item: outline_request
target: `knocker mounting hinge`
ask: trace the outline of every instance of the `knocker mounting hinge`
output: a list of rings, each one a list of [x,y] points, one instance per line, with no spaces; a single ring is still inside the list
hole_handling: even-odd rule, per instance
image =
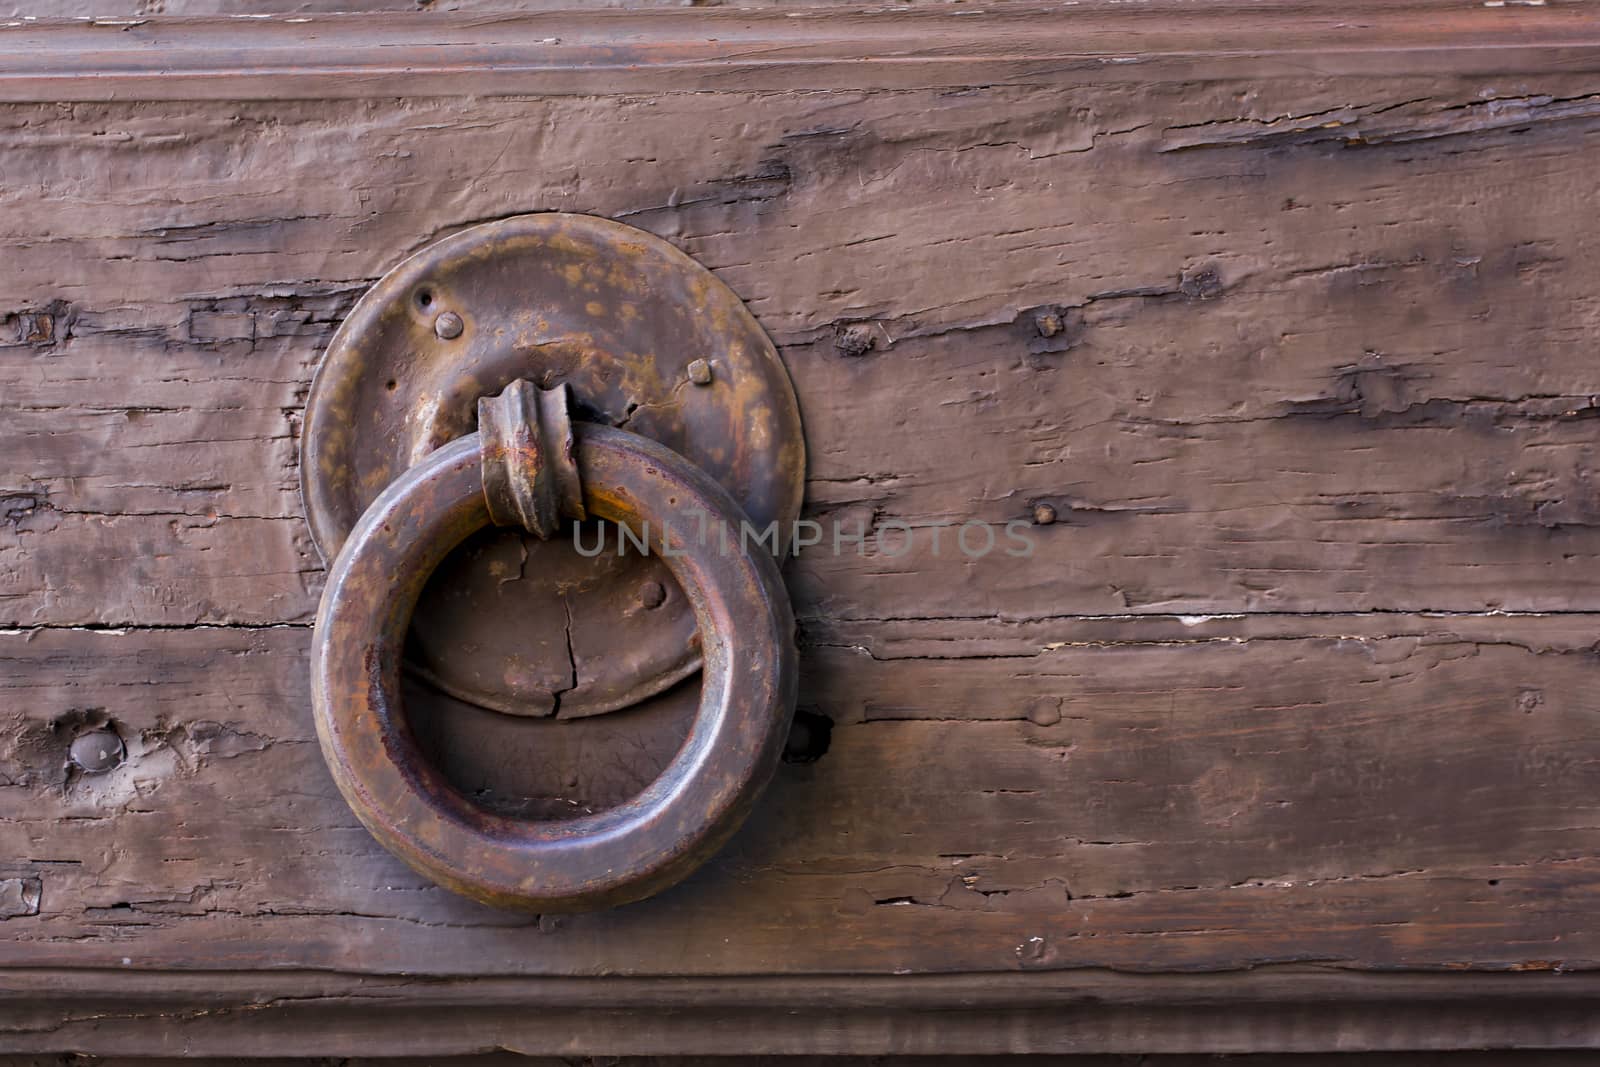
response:
[[[548,539],[557,531],[563,518],[582,520],[587,518],[576,460],[567,385],[542,390],[525,380],[517,379],[496,396],[479,398],[477,406],[484,493],[492,523],[501,526],[522,526],[542,539]]]

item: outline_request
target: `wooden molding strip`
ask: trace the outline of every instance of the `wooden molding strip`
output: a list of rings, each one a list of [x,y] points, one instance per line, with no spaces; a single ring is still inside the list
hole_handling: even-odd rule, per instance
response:
[[[1600,72],[1600,6],[1588,0],[1411,0],[1388,4],[1359,0],[1320,0],[1198,3],[1193,0],[1088,0],[1052,3],[976,0],[869,9],[832,6],[563,11],[487,15],[390,13],[253,17],[145,17],[56,20],[11,19],[0,24],[0,101],[47,101],[336,98],[448,95],[642,94],[685,91],[966,88],[978,86],[1400,75],[1504,75]]]
[[[74,1052],[116,1056],[233,1055],[247,1048],[283,1055],[456,1055],[497,1047],[529,1054],[922,1054],[1117,1052],[1121,1053],[1438,1050],[1491,1047],[1565,1048],[1600,1046],[1596,974],[1355,975],[1328,968],[1288,967],[1219,975],[1130,975],[1104,971],[907,977],[430,979],[298,971],[273,973],[0,971],[0,1053]]]

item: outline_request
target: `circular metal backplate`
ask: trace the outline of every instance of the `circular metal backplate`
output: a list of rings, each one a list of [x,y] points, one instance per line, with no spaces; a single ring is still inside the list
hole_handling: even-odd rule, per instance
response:
[[[330,562],[365,509],[399,474],[442,445],[475,429],[476,401],[521,377],[547,387],[568,383],[577,418],[624,428],[660,442],[689,459],[731,492],[757,529],[791,530],[803,493],[804,449],[797,405],[785,368],[765,334],[735,294],[697,263],[659,238],[619,223],[588,216],[549,212],[473,227],[426,248],[392,269],[359,301],[330,344],[308,398],[302,444],[302,492],[313,539]],[[436,572],[415,613],[407,654],[413,672],[456,698],[511,714],[580,717],[626,707],[693,673],[701,665],[693,613],[661,560],[619,551],[611,528],[599,556],[581,555],[567,532],[545,543],[519,530],[488,530],[463,544]],[[575,534],[591,553],[602,531],[589,524]]]

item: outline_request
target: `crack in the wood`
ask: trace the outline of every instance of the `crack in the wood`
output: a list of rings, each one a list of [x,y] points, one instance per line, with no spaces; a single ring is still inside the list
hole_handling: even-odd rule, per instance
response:
[[[1600,118],[1600,92],[1564,97],[1537,95],[1491,98],[1437,106],[1432,110],[1401,116],[1386,124],[1373,125],[1371,118],[1429,102],[1430,98],[1418,98],[1385,105],[1367,104],[1347,105],[1299,115],[1287,115],[1271,118],[1241,117],[1167,126],[1168,136],[1177,131],[1219,131],[1214,138],[1192,133],[1169,139],[1156,150],[1165,153],[1224,148],[1265,148],[1335,144],[1348,148],[1401,144],[1553,123]]]

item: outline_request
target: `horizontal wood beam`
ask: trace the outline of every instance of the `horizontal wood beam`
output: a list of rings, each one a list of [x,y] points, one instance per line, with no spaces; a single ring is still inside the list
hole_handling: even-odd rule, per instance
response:
[[[0,633],[0,891],[0,970],[49,968],[79,971],[278,970],[363,972],[442,982],[473,977],[678,977],[733,982],[750,974],[912,976],[1097,972],[1232,973],[1292,963],[1375,976],[1472,970],[1492,989],[1510,972],[1600,974],[1592,907],[1599,876],[1596,616],[1427,618],[1390,616],[807,625],[800,705],[833,719],[828,749],[811,763],[785,764],[747,827],[724,852],[672,893],[610,913],[536,917],[485,908],[426,884],[362,831],[327,776],[311,724],[303,627]],[[447,726],[441,759],[460,749],[504,753],[506,770],[467,771],[466,790],[597,800],[633,776],[650,777],[654,737],[696,693],[692,685],[627,713],[570,723],[511,720],[409,693],[410,709]],[[89,723],[106,723],[124,740],[126,760],[102,776],[73,776],[66,746]]]
[[[1010,1053],[1352,1051],[1447,1049],[1474,1047],[1562,1048],[1599,1040],[1594,978],[1579,975],[1375,976],[1362,979],[1293,965],[1241,975],[1147,976],[1105,973],[814,979],[735,978],[715,981],[606,979],[417,981],[400,978],[352,978],[320,972],[113,973],[32,971],[0,974],[0,1050],[72,1050],[119,1056],[217,1056],[270,1047],[277,1055],[440,1056],[504,1049],[531,1055],[567,1053],[576,1046],[603,1054],[975,1054],[995,1051],[998,1031]]]
[[[499,14],[284,15],[263,17],[140,17],[63,20],[17,18],[0,24],[0,101],[35,101],[347,98],[444,95],[596,95],[675,92],[938,88],[1206,80],[1241,77],[1301,79],[1343,75],[1482,75],[1600,71],[1600,10],[1588,2],[1547,7],[1542,0],[1419,0],[1397,4],[1320,0],[1196,5],[1177,0],[1124,4],[1101,0],[1068,6],[1002,2],[982,6],[942,3],[906,8],[813,7],[558,11]]]

